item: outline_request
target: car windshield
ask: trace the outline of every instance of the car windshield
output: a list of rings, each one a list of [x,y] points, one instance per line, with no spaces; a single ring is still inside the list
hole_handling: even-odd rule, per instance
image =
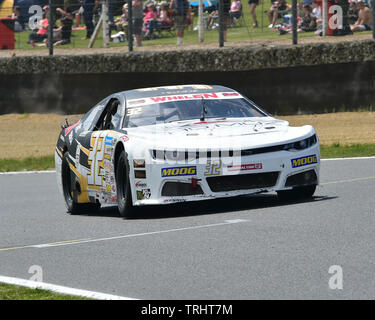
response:
[[[127,109],[127,115],[125,121],[125,127],[134,127],[152,125],[171,122],[198,119],[201,119],[204,112],[204,119],[213,118],[230,118],[253,117],[263,117],[268,115],[249,101],[243,98],[236,98],[234,99],[202,99],[179,101],[174,101],[159,103],[148,104],[144,105],[131,107]]]

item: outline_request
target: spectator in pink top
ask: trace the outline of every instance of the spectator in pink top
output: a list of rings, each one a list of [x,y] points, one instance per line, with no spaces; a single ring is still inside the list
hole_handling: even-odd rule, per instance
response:
[[[33,44],[31,45],[35,46],[35,42],[43,42],[48,36],[48,19],[46,16],[44,13],[43,18],[38,24],[38,28],[37,31],[35,30],[29,35],[29,39],[28,43]]]
[[[239,19],[241,15],[242,9],[242,4],[240,0],[234,0],[231,5],[229,13],[230,13],[231,20],[235,19]]]

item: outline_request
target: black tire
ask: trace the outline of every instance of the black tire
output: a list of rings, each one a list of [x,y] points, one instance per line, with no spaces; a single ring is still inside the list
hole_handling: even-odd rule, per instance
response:
[[[81,214],[90,212],[98,210],[100,207],[100,203],[88,203],[80,204],[76,202],[75,194],[75,178],[71,171],[69,164],[68,156],[68,152],[65,152],[62,161],[61,169],[63,194],[68,213],[72,215]]]
[[[310,186],[306,186],[296,187],[290,190],[287,190],[277,191],[278,196],[280,200],[290,200],[307,199],[312,198],[313,194],[314,194],[316,189],[316,185],[308,185]]]
[[[123,218],[128,219],[132,217],[132,211],[133,207],[132,203],[131,190],[129,179],[129,166],[125,152],[126,151],[122,151],[117,161],[116,168],[116,177],[117,195],[118,209],[119,213]]]

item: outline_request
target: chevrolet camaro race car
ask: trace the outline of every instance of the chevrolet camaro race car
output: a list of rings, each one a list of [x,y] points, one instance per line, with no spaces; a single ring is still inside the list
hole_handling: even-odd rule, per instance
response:
[[[180,86],[159,87],[131,90],[113,94],[101,101],[90,110],[76,123],[63,125],[58,139],[55,156],[57,179],[69,213],[75,214],[92,207],[99,207],[103,204],[117,204],[121,216],[130,218],[133,206],[165,204],[239,196],[264,192],[276,191],[281,198],[307,198],[313,195],[319,180],[320,149],[316,132],[312,126],[290,127],[288,122],[274,118],[246,97],[231,89],[216,85],[184,85]]]

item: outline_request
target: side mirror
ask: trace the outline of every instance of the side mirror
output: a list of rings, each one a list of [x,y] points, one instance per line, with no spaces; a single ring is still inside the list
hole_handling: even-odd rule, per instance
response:
[[[65,120],[65,124],[62,124],[61,127],[63,129],[65,129],[69,127],[70,126],[68,122],[68,118],[66,116]]]

